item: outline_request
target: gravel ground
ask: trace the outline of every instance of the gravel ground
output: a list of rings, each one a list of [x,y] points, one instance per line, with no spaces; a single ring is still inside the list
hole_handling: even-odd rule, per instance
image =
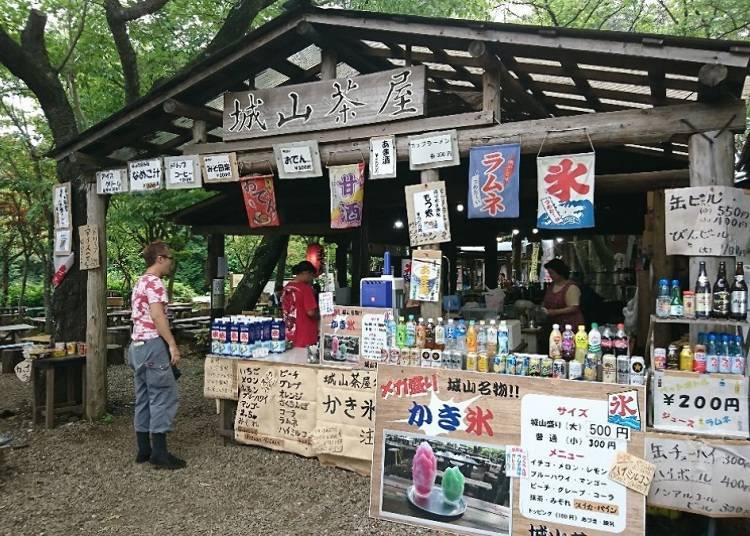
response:
[[[169,435],[170,449],[190,462],[187,469],[175,472],[155,471],[147,465],[135,465],[132,423],[132,379],[126,366],[110,367],[108,377],[111,423],[72,421],[51,430],[31,430],[30,387],[8,374],[0,375],[0,433],[12,434],[15,446],[27,445],[5,451],[4,461],[0,460],[0,535],[183,535],[337,535],[368,534],[403,535],[440,534],[392,523],[378,521],[368,518],[369,479],[344,470],[322,467],[317,460],[246,446],[224,446],[216,431],[215,403],[202,397],[202,361],[195,355],[182,361],[181,404],[175,433]]]

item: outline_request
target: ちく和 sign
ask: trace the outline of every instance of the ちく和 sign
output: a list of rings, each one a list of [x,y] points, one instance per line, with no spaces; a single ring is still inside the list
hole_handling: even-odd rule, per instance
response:
[[[397,174],[397,160],[395,136],[385,136],[370,139],[370,179],[396,178]]]
[[[162,158],[155,158],[128,162],[128,170],[131,192],[149,191],[153,191],[161,189],[163,172],[162,167]]]
[[[305,141],[278,145],[274,145],[274,154],[279,174],[279,178],[286,179],[317,177],[322,176],[322,170],[318,145],[317,141]]]
[[[455,129],[449,131],[437,132],[409,137],[409,153],[410,169],[415,170],[419,170],[453,166],[459,164],[459,157],[457,133]]]
[[[236,153],[222,153],[224,154],[203,155],[202,157],[204,176],[204,182],[208,184],[211,183],[235,182],[239,180]]]
[[[451,240],[450,228],[448,216],[447,197],[444,182],[438,181],[418,185],[406,186],[405,190],[410,240],[411,246],[448,242]]]
[[[129,188],[128,181],[127,170],[123,168],[124,169],[115,169],[100,171],[96,173],[97,193],[101,195],[115,194],[128,192]]]
[[[164,157],[166,184],[166,189],[185,189],[198,188],[202,186],[202,173],[198,155],[186,155],[184,156]]]

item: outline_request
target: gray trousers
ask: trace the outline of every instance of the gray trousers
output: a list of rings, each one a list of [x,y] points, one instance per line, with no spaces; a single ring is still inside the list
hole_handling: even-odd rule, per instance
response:
[[[171,368],[169,351],[165,342],[160,337],[143,342],[135,342],[131,343],[128,354],[128,362],[134,372],[135,402],[134,427],[136,432],[166,433],[173,430],[174,421],[179,404],[177,385]]]

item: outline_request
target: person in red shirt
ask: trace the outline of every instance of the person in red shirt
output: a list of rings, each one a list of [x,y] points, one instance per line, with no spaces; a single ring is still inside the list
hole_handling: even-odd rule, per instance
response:
[[[315,276],[315,267],[308,261],[303,261],[291,268],[295,278],[284,287],[281,299],[287,340],[291,341],[294,347],[305,347],[315,344],[318,339],[318,326],[319,314],[317,301],[311,284]]]

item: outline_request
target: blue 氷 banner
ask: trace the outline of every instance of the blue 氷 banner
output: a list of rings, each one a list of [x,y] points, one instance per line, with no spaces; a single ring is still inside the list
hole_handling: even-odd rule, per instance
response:
[[[477,147],[470,148],[469,182],[468,189],[468,219],[489,218],[517,218],[519,214],[519,184],[520,144],[507,144]]]
[[[586,153],[541,157],[537,159],[538,191],[537,227],[541,229],[570,229],[594,227],[594,181],[595,153]]]

